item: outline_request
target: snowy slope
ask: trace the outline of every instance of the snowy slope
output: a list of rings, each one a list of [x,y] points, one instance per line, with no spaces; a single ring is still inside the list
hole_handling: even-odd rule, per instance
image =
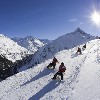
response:
[[[94,43],[93,47],[91,48],[86,57],[86,59],[85,59],[83,64],[82,65],[81,71],[79,75],[78,83],[76,84],[72,93],[72,96],[70,96],[69,100],[100,100],[100,40],[95,40]]]
[[[80,45],[84,44],[89,41],[96,38],[97,37],[91,36],[92,35],[86,33],[79,28],[77,28],[74,32],[70,33],[67,34],[59,37],[53,41],[51,42],[53,43],[51,43],[47,45],[46,45],[38,50],[34,55],[32,60],[29,66],[32,67],[34,65],[39,64],[47,59],[49,59],[53,57],[56,53],[63,50],[67,50]]]
[[[20,46],[12,40],[9,38],[8,38],[2,34],[0,34],[0,56],[1,54],[4,55],[8,60],[12,60],[10,61],[15,62],[16,60],[20,60],[23,58],[21,57],[25,57],[28,53],[28,50]]]
[[[34,54],[40,47],[44,46],[44,43],[39,40],[40,39],[35,38],[32,36],[28,36],[24,38],[20,38],[16,37],[11,39],[13,40],[19,44],[21,46],[27,49],[30,53]]]
[[[29,69],[25,71],[19,73],[12,77],[8,78],[0,83],[0,100],[43,100],[100,100],[100,57],[100,40],[96,39],[98,40],[93,40],[87,43],[87,47],[85,51],[82,52],[82,55],[76,55],[75,52],[77,48],[77,47],[72,48],[68,50],[63,50],[57,53],[56,53],[55,57],[59,60],[60,63],[58,63],[55,70],[46,69],[46,65],[48,65],[52,60],[53,59],[49,59],[35,67]],[[50,80],[57,71],[59,66],[62,61],[65,63],[66,69],[67,69],[65,74],[64,75],[64,80],[63,82],[55,81]]]

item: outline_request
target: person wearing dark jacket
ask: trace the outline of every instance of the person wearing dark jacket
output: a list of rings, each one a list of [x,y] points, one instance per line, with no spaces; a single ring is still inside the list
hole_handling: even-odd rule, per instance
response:
[[[85,50],[86,49],[86,45],[87,44],[83,45],[82,50]]]
[[[54,70],[57,62],[59,63],[57,59],[54,57],[52,63],[51,63],[46,67],[48,68],[53,67]]]
[[[52,79],[56,79],[57,75],[60,75],[61,76],[61,80],[63,80],[63,74],[66,70],[66,66],[65,68],[63,61],[59,67],[59,70],[54,76]]]
[[[82,47],[86,49],[86,44]]]
[[[78,47],[77,53],[78,53],[82,54],[81,50],[82,49]]]

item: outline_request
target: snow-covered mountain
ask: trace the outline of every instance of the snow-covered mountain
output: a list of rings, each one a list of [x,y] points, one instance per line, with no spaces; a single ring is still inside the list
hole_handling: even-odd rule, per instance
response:
[[[92,35],[86,33],[79,28],[78,28],[73,32],[69,33],[59,37],[51,42],[50,44],[46,45],[38,50],[33,56],[33,58],[30,65],[29,65],[30,67],[34,65],[39,64],[47,59],[49,59],[53,57],[56,53],[63,50],[67,50],[75,47],[86,43],[91,40],[97,38],[93,36],[90,36]]]
[[[80,42],[79,44],[81,48],[84,45],[80,45],[80,44],[85,42],[87,45],[87,46],[86,50],[82,51],[82,54],[80,55],[75,54],[78,45],[75,43],[79,40],[76,39],[73,45],[75,45],[76,44],[76,47],[72,47],[72,42],[71,43],[69,46],[71,47],[71,48],[63,50],[59,49],[61,50],[54,55],[57,59],[58,59],[59,63],[58,62],[55,70],[52,70],[46,68],[46,67],[52,60],[51,58],[47,60],[46,58],[45,61],[38,65],[25,71],[19,73],[14,76],[8,78],[0,83],[0,100],[44,100],[100,100],[100,39],[90,40],[92,41],[87,42],[87,44],[85,40],[89,41],[88,40],[84,38],[89,38],[89,35],[85,34],[87,35],[82,35],[84,41],[82,42],[81,43],[82,39]],[[51,79],[55,73],[56,73],[61,62],[64,62],[65,65],[67,70],[66,71],[64,75],[64,81],[60,82],[55,80],[56,81],[52,81]],[[78,36],[79,36],[76,32],[75,34]],[[73,34],[72,32],[71,36]],[[67,36],[70,37],[70,35]]]
[[[28,36],[24,38],[20,38],[16,37],[11,39],[13,40],[19,44],[21,46],[27,49],[30,53],[34,54],[40,47],[44,46],[44,43],[38,39],[33,37],[34,36]],[[45,42],[45,44],[46,44],[46,43]]]
[[[15,60],[20,60],[28,54],[29,54],[28,50],[20,46],[12,40],[11,39],[7,37],[2,34],[0,34],[0,56],[2,54],[3,55],[9,60],[13,62],[17,61]]]

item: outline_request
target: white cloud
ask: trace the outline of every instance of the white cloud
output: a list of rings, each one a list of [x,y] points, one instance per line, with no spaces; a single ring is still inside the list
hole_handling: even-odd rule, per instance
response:
[[[72,21],[77,21],[77,19],[70,19],[67,21],[74,22]]]

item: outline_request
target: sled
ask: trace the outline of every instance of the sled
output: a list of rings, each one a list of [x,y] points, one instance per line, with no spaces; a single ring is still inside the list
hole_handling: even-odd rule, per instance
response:
[[[54,69],[53,66],[49,65],[46,67],[49,69]]]
[[[56,79],[50,78],[53,80],[61,82],[64,82],[64,80],[61,80],[61,76],[57,75]]]

